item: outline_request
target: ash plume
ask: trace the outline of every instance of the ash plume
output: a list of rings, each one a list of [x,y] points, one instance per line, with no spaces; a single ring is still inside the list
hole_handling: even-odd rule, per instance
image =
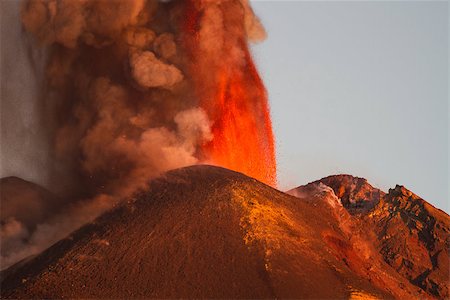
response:
[[[236,169],[262,180],[272,180],[275,173],[273,141],[265,91],[251,61],[247,43],[265,39],[265,31],[247,0],[187,1],[121,0],[27,0],[21,4],[22,38],[29,43],[30,51],[45,52],[45,65],[38,70],[45,75],[37,81],[42,83],[29,104],[45,108],[34,112],[45,120],[45,133],[50,145],[38,148],[47,150],[50,158],[43,167],[48,178],[47,187],[63,199],[64,207],[30,231],[17,219],[2,220],[2,267],[30,254],[38,252],[126,197],[145,187],[149,180],[170,169],[206,162]],[[242,147],[242,152],[258,154],[249,161],[269,162],[268,167],[260,166],[257,173],[252,169],[229,164],[215,153],[232,150],[237,135],[230,135],[228,128],[236,129],[241,123],[223,124],[227,101],[232,105],[239,100],[246,109],[235,113],[234,118],[240,118],[239,114],[250,114],[243,129],[259,138]],[[221,89],[232,89],[229,82],[231,74],[226,75],[225,88],[217,76],[225,66],[231,66],[243,84],[242,93],[237,97],[221,98],[216,92]],[[197,18],[191,29],[185,27],[191,11],[195,11]],[[233,143],[218,149],[219,142],[231,139]]]

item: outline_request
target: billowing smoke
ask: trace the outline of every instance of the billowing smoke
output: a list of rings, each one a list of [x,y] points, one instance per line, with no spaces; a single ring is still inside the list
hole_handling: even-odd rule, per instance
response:
[[[206,162],[225,166],[248,174],[271,184],[275,182],[275,163],[272,132],[265,91],[250,57],[247,42],[264,40],[265,31],[246,0],[157,1],[153,0],[29,0],[22,3],[21,18],[24,30],[22,38],[30,42],[30,50],[46,52],[43,84],[35,94],[33,106],[46,107],[38,112],[46,121],[46,132],[50,142],[51,161],[45,166],[49,181],[48,187],[62,199],[63,207],[40,223],[25,227],[23,220],[14,216],[2,221],[2,267],[41,250],[100,213],[145,186],[150,179],[170,169]]]

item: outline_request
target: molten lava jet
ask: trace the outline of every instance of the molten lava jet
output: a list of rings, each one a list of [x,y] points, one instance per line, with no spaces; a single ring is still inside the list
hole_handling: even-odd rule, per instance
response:
[[[208,116],[213,123],[212,127],[213,139],[203,145],[202,149],[205,156],[215,164],[244,173],[272,186],[276,186],[276,165],[274,141],[269,110],[266,90],[253,62],[248,48],[247,35],[245,27],[241,1],[223,1],[218,4],[205,1],[187,1],[185,10],[186,14],[184,21],[184,44],[191,57],[190,74],[200,100],[200,106],[207,112]]]

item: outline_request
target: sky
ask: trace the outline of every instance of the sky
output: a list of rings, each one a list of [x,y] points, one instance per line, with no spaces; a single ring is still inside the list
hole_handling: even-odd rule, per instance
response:
[[[279,188],[285,190],[334,174],[343,173],[365,178],[374,186],[386,191],[398,184],[403,185],[429,202],[448,213],[450,209],[449,198],[449,164],[448,45],[448,1],[347,1],[343,2],[303,1],[252,1],[253,7],[265,26],[268,36],[267,40],[252,47],[253,54],[269,94],[273,126],[276,138]]]

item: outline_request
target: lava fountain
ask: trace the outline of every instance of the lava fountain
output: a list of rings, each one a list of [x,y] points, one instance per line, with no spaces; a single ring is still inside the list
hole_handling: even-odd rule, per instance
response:
[[[201,146],[205,156],[213,163],[246,174],[272,186],[276,186],[276,165],[274,139],[270,117],[267,93],[250,54],[245,23],[245,8],[250,9],[247,2],[237,1],[222,1],[218,2],[204,1],[186,1],[185,15],[183,19],[184,45],[190,56],[188,69],[201,105],[212,122],[213,139]]]
[[[36,75],[36,89],[30,90],[30,98],[6,97],[12,101],[23,101],[20,106],[32,110],[38,120],[45,120],[41,127],[43,148],[35,151],[47,154],[48,165],[38,167],[48,179],[50,189],[63,199],[66,211],[56,214],[19,239],[27,242],[16,249],[17,240],[16,233],[0,237],[2,245],[11,244],[0,253],[2,260],[12,263],[47,247],[118,202],[147,187],[149,180],[169,170],[201,163],[210,163],[244,173],[272,186],[276,185],[276,167],[274,143],[266,91],[250,55],[248,42],[261,40],[265,33],[248,0],[174,0],[170,1],[148,0],[27,0],[22,2],[20,12],[23,29],[20,39],[29,54],[31,72]],[[14,85],[21,89],[27,86],[19,82]],[[10,225],[17,226],[13,217]]]

